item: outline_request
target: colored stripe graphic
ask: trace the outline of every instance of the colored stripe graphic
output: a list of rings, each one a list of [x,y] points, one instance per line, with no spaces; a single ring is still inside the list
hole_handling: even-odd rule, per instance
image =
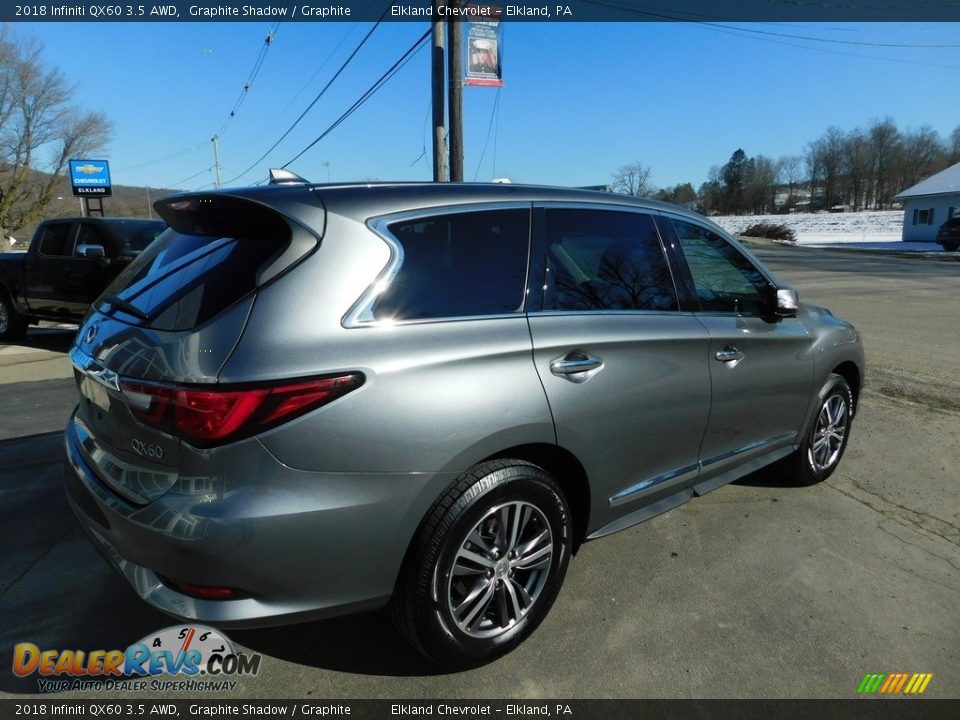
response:
[[[919,674],[914,674],[904,691],[905,694],[922,694],[932,678],[932,673],[921,673]]]
[[[857,693],[865,693],[872,694],[877,692],[886,676],[885,674],[871,673],[867,673],[864,677],[860,685],[857,690]]]
[[[890,695],[901,694],[923,694],[933,677],[933,673],[894,673],[890,674],[878,673],[867,673],[863,678],[856,691],[857,694],[872,694],[876,693]]]

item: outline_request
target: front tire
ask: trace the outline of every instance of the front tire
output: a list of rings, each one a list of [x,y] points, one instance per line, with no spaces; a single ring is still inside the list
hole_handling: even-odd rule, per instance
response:
[[[437,501],[424,520],[409,551],[391,603],[391,615],[396,627],[413,646],[439,665],[461,668],[486,663],[509,652],[527,638],[547,615],[561,587],[571,554],[572,526],[566,499],[556,482],[542,468],[516,459],[482,462],[467,472]]]
[[[848,382],[841,375],[831,374],[818,395],[818,408],[812,424],[798,450],[784,460],[786,470],[796,484],[806,486],[821,482],[830,476],[838,466],[849,440],[854,408],[853,394]]]

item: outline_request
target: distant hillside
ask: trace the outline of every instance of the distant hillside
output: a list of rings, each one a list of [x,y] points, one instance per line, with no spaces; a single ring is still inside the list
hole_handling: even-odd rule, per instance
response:
[[[153,202],[180,191],[175,190],[116,185],[112,187],[113,197],[102,198],[104,215],[115,217],[141,217],[145,218],[156,215],[151,206]],[[12,234],[18,240],[18,248],[28,245],[38,225],[43,220],[62,217],[73,217],[81,215],[81,198],[73,196],[69,178],[63,178],[50,203],[40,218]],[[0,242],[0,251],[6,251],[9,247],[4,237]]]

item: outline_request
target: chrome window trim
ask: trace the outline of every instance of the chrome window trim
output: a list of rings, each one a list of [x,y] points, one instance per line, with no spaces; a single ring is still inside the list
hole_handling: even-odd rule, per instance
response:
[[[369,218],[365,223],[368,229],[385,242],[390,250],[390,256],[386,265],[341,319],[341,326],[347,329],[379,327],[395,327],[407,325],[515,317],[524,317],[529,278],[531,239],[530,220],[528,216],[527,258],[526,265],[527,284],[524,288],[524,295],[520,307],[515,312],[484,315],[452,316],[437,318],[427,318],[392,321],[379,321],[374,318],[372,308],[377,297],[392,284],[402,265],[404,255],[402,244],[389,232],[389,225],[399,222],[473,212],[486,212],[500,210],[526,210],[530,215],[532,208],[531,200],[498,202],[469,203],[405,211]]]

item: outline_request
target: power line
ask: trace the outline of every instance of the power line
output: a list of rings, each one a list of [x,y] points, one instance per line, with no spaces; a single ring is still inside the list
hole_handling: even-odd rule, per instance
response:
[[[269,50],[275,38],[279,26],[279,22],[275,22],[268,30],[263,44],[240,94],[233,107],[224,121],[220,128],[214,135],[215,137],[221,135],[236,115],[246,98],[263,65]]]
[[[376,81],[335,121],[322,133],[282,167],[285,168],[294,162],[329,134],[359,108],[394,76],[402,69],[404,65],[416,55],[432,32],[432,29],[427,29],[410,47],[380,78]]]
[[[263,160],[288,136],[320,99],[342,73],[380,25],[390,8],[387,6],[380,17],[332,77],[295,121],[280,137],[277,141],[245,170],[225,183],[229,184],[247,174]]]
[[[214,169],[214,166],[210,166],[184,179],[172,184],[166,186],[167,188],[172,189],[189,181],[198,176],[211,171]]]
[[[474,183],[477,180],[490,140],[492,130],[494,125],[494,121],[497,116],[499,105],[501,88],[498,87],[492,108],[486,136],[485,142],[473,179]],[[494,169],[495,167],[495,158],[494,160]]]
[[[223,133],[238,111],[261,69],[266,58],[266,55],[274,40],[280,23],[276,21],[268,30],[266,37],[241,93],[224,122],[213,137],[218,137]],[[210,140],[206,140],[183,149],[152,160],[118,169],[118,172],[138,169],[171,160],[193,152],[205,146]],[[212,166],[167,187],[172,188],[214,168]]]

